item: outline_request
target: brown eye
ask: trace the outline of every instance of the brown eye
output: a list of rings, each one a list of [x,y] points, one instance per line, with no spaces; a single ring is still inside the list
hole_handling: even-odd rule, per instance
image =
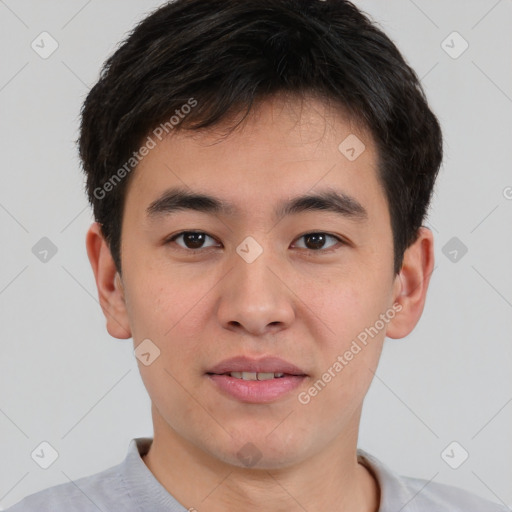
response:
[[[304,239],[305,243],[305,249],[308,249],[314,251],[329,249],[336,244],[326,247],[325,246],[326,240],[330,238],[338,242],[344,243],[337,237],[321,232],[314,232],[302,235],[299,239]]]
[[[169,242],[173,242],[179,238],[183,238],[183,242],[184,246],[178,244],[181,248],[192,250],[202,249],[206,238],[209,238],[213,240],[213,238],[203,232],[184,231],[184,232],[179,233],[167,241]],[[210,247],[209,245],[205,247]]]
[[[331,248],[336,246],[337,241],[340,245],[345,243],[338,237],[322,232],[313,232],[302,235],[298,240],[303,239],[305,243],[303,248],[315,252],[330,252]],[[215,245],[204,245],[207,238],[215,241],[212,237],[203,232],[197,231],[183,231],[170,238],[166,243],[173,243],[181,238],[182,242],[176,242],[179,247],[185,250],[200,252],[199,250],[208,248]],[[326,247],[326,243],[330,239],[335,241]]]

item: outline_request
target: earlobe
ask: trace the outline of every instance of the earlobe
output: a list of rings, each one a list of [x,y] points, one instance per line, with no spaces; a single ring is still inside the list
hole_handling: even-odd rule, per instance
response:
[[[106,319],[106,324],[109,334],[114,337],[120,339],[126,339],[131,337],[131,332],[125,300],[124,288],[110,251],[109,247],[103,236],[100,224],[96,222],[90,226],[86,236],[86,246],[89,259],[94,275],[98,292],[99,301]]]
[[[395,277],[393,303],[401,305],[401,310],[388,325],[386,332],[387,337],[396,339],[406,337],[414,328],[420,319],[425,304],[427,291],[434,265],[434,244],[432,231],[425,227],[420,227],[416,241],[405,251],[401,272]]]

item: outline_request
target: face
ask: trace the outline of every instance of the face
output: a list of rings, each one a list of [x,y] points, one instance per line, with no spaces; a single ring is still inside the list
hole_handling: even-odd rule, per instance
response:
[[[242,127],[221,141],[218,132],[177,132],[158,143],[137,167],[127,191],[121,241],[122,281],[111,288],[109,331],[117,337],[133,336],[135,349],[145,340],[146,363],[138,362],[142,378],[152,401],[155,437],[181,439],[208,457],[241,467],[251,459],[258,467],[277,468],[298,463],[343,443],[355,443],[362,404],[378,362],[385,336],[400,337],[410,331],[421,313],[427,280],[412,308],[403,281],[421,274],[411,251],[409,274],[394,276],[392,235],[387,202],[377,175],[377,155],[373,140],[338,113],[328,111],[321,102],[283,104],[275,100],[261,104]],[[210,196],[212,201],[187,201],[175,194],[177,187],[188,194]],[[113,266],[106,253],[96,268]],[[302,196],[321,196],[316,200],[295,201]],[[122,336],[116,324],[126,326]]]

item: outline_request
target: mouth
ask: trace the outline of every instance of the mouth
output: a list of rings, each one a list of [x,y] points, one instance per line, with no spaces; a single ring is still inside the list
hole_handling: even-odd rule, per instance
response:
[[[284,397],[299,386],[309,376],[298,367],[280,358],[270,357],[256,360],[245,357],[237,357],[223,361],[208,371],[206,375],[217,391],[230,398],[238,401],[250,403],[269,403]]]
[[[242,372],[235,371],[227,373],[221,375],[228,375],[234,378],[240,379],[248,381],[254,381],[259,380],[257,381],[269,380],[279,378],[283,378],[286,374],[282,372],[252,372],[246,371]]]
[[[297,366],[283,359],[276,357],[264,357],[259,359],[255,359],[244,356],[240,356],[227,359],[222,361],[207,371],[208,374],[225,375],[227,374],[235,378],[247,380],[268,380],[272,378],[281,378],[286,375],[297,376],[307,376],[306,372]]]

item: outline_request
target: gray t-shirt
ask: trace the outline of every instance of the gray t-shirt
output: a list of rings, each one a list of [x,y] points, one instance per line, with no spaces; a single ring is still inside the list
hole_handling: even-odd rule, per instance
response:
[[[182,505],[161,485],[144,463],[141,457],[148,452],[153,438],[136,438],[131,440],[126,458],[119,464],[96,474],[54,486],[40,491],[28,496],[10,508],[6,512],[169,512],[188,512],[187,508]],[[381,491],[380,512],[509,512],[509,508],[492,503],[464,490],[455,487],[420,479],[398,476],[376,458],[358,448],[358,458],[377,478]]]

